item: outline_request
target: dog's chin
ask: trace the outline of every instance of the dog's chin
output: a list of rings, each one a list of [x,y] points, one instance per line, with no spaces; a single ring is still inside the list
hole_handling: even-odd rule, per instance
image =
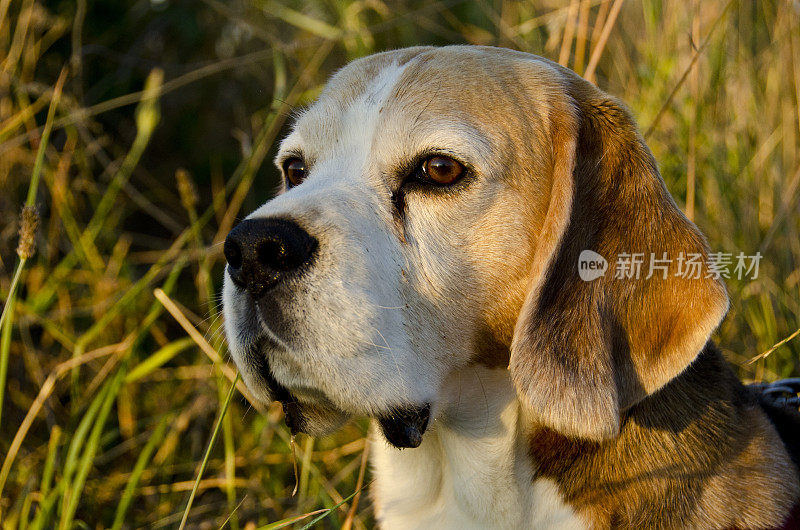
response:
[[[309,388],[299,391],[302,395],[298,396],[276,380],[263,352],[265,338],[254,344],[248,352],[248,360],[255,365],[270,396],[282,404],[285,422],[292,434],[303,433],[316,437],[326,436],[338,430],[352,415],[336,407],[325,397]],[[397,448],[416,448],[421,444],[423,436],[428,426],[430,415],[430,403],[419,406],[413,405],[398,406],[376,417],[384,436],[389,443]]]
[[[302,432],[311,436],[320,437],[333,433],[347,421],[350,416],[333,405],[323,397],[310,401],[300,398],[276,380],[267,360],[263,349],[266,338],[255,342],[247,352],[248,362],[252,363],[260,377],[258,384],[262,384],[267,390],[267,394],[275,401],[280,402],[283,408],[285,422],[293,435]]]
[[[283,408],[285,421],[293,435],[301,432],[314,437],[326,436],[335,432],[349,419],[349,415],[344,412],[333,407],[317,404],[302,403],[296,400],[281,401]]]
[[[276,393],[273,388],[273,395],[280,394],[278,401],[282,404],[285,422],[293,435],[300,432],[316,437],[326,436],[334,433],[349,419],[351,415],[327,403],[317,402],[312,403],[299,401],[295,396],[284,389]],[[377,421],[385,438],[390,444],[399,449],[419,447],[429,423],[430,405],[422,406],[408,406],[395,408],[383,415],[376,417]]]
[[[293,434],[300,432],[316,437],[321,437],[331,434],[337,430],[349,419],[350,415],[336,408],[318,404],[302,403],[298,401],[282,402],[284,412],[285,422]],[[394,409],[385,415],[377,417],[377,421],[386,440],[394,447],[400,449],[418,447],[421,443],[429,422],[430,412],[430,405],[420,406],[411,406]]]

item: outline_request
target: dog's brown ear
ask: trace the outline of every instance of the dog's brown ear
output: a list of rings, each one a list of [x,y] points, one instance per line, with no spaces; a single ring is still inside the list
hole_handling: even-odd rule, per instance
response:
[[[618,435],[621,413],[677,376],[693,361],[725,314],[729,302],[722,282],[707,275],[708,249],[702,234],[680,211],[666,189],[653,158],[628,111],[622,105],[582,79],[564,73],[568,96],[563,108],[550,112],[553,174],[548,211],[538,239],[529,288],[515,328],[509,364],[516,390],[537,422],[569,436],[600,440]],[[703,264],[698,278],[696,268],[682,275],[690,261]],[[579,268],[579,258],[583,263],[583,280]],[[608,261],[603,275],[603,259]]]

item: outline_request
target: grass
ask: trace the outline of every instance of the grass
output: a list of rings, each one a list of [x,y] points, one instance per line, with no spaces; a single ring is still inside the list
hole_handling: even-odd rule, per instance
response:
[[[506,46],[544,55],[576,69],[631,105],[672,193],[719,251],[763,255],[757,280],[727,279],[733,306],[715,338],[746,380],[770,380],[800,374],[800,13],[791,1],[690,2],[679,10],[670,2],[601,0],[519,2],[494,0],[384,3],[379,0],[243,0],[239,3],[139,2],[109,13],[80,0],[73,6],[52,6],[36,0],[0,0],[0,215],[0,299],[0,525],[3,529],[86,528],[197,527],[245,529],[286,527],[367,528],[374,524],[371,504],[360,495],[368,481],[364,420],[351,423],[333,437],[316,440],[300,435],[295,456],[279,408],[255,406],[228,359],[222,334],[218,295],[222,270],[221,241],[237,220],[268,197],[276,179],[267,161],[292,109],[312,101],[329,74],[350,59],[378,50],[417,44],[473,43]],[[37,209],[36,253],[17,256],[22,205]]]

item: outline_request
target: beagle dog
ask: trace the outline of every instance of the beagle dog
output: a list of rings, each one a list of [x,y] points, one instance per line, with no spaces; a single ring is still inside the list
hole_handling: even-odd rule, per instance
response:
[[[761,402],[758,394],[742,385],[709,338],[729,308],[725,285],[713,274],[681,275],[681,256],[694,255],[703,266],[710,261],[706,239],[676,206],[629,111],[619,102],[569,70],[535,55],[491,47],[451,46],[405,48],[356,60],[334,75],[315,103],[298,115],[275,160],[284,178],[281,192],[233,229],[225,241],[224,317],[230,352],[257,399],[282,401],[288,427],[317,437],[329,433],[353,416],[373,417],[372,494],[381,529],[653,528],[762,529],[798,528],[800,422],[792,411]],[[615,264],[622,256],[644,255],[641,277],[599,269],[584,279],[578,264],[587,250]]]

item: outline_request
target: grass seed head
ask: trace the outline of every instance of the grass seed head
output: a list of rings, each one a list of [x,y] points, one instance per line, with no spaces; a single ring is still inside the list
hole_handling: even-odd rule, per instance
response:
[[[39,221],[39,214],[35,207],[31,206],[24,206],[20,216],[21,222],[19,232],[19,242],[16,251],[20,259],[28,259],[33,256],[35,249],[35,236]]]
[[[156,68],[149,73],[143,92],[142,99],[136,110],[135,115],[136,122],[139,133],[147,137],[151,135],[160,119],[160,113],[158,99],[162,88],[164,73],[162,69]]]
[[[179,168],[176,172],[176,176],[177,186],[181,201],[182,204],[187,211],[191,211],[194,210],[198,201],[198,193],[194,184],[188,172],[184,168]]]

